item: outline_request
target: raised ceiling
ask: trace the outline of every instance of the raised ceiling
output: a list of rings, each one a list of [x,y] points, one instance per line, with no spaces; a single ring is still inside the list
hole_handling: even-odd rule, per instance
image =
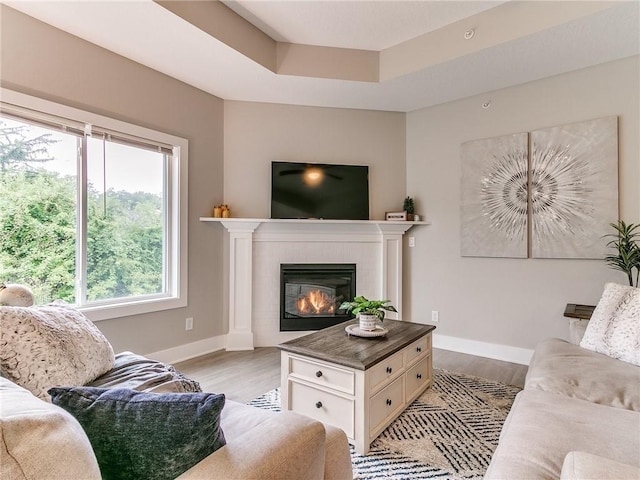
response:
[[[553,2],[361,1],[227,1],[226,6],[212,1],[179,2],[129,1],[8,1],[4,3],[40,20],[224,99],[406,112],[638,54],[640,50],[640,10],[638,1],[612,2]],[[467,41],[463,35],[472,29],[473,37]]]
[[[276,41],[321,46],[379,51],[396,45],[494,7],[506,1],[402,1],[396,0],[380,1],[271,1],[221,0],[225,5],[256,26]]]

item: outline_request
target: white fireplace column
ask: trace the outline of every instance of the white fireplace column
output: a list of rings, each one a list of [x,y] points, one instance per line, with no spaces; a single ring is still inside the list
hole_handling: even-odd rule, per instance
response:
[[[222,221],[223,226],[229,231],[229,330],[227,335],[225,348],[229,351],[240,350],[253,350],[254,342],[252,327],[252,265],[253,233],[260,223],[256,221],[238,222],[228,222]]]
[[[381,298],[390,300],[390,303],[397,309],[398,313],[386,312],[385,318],[396,319],[402,319],[402,268],[403,236],[408,229],[412,226],[409,224],[378,223],[377,226],[380,232],[382,247],[382,255]]]

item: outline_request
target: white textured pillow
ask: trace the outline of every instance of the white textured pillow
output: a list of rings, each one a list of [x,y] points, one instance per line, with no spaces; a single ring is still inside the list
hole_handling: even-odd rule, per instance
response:
[[[0,307],[0,374],[30,391],[36,396],[49,401],[47,390],[55,386],[81,386],[110,370],[114,364],[114,352],[109,342],[93,323],[80,312],[70,307],[49,305],[36,307]]]
[[[602,296],[595,309],[587,327],[583,338],[580,343],[581,347],[636,365],[640,365],[640,289],[613,283],[607,283]]]

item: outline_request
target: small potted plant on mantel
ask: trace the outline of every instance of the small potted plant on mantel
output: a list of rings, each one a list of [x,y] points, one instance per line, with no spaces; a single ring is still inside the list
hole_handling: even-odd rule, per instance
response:
[[[415,204],[413,199],[409,196],[408,196],[404,199],[403,204],[403,208],[405,212],[406,210],[407,215],[407,219],[408,221],[412,221],[414,220],[415,208]]]
[[[359,322],[359,327],[361,330],[370,331],[376,330],[378,320],[383,321],[385,316],[385,311],[398,312],[392,305],[386,305],[391,300],[369,300],[363,296],[356,296],[352,302],[343,302],[339,308],[357,315]]]

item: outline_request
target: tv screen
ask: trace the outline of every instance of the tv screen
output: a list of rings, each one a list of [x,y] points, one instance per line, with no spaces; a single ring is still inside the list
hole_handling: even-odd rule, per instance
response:
[[[369,220],[368,166],[272,162],[271,219],[295,219],[300,218]]]

